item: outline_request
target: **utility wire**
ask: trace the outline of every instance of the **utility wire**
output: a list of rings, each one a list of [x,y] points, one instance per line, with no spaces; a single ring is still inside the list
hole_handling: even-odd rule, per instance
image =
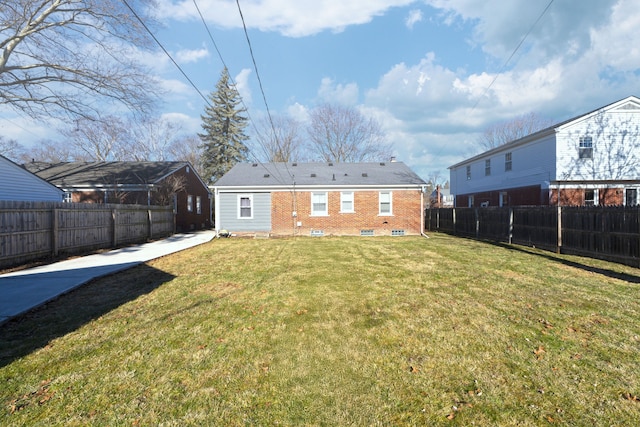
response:
[[[271,113],[268,104],[262,82],[258,69],[249,35],[242,10],[240,4],[239,0],[236,0],[236,2],[241,19],[250,54],[256,73],[256,77],[258,81],[263,100],[265,105],[268,117],[273,133],[277,148],[280,150],[282,150],[280,143],[278,139],[277,134]],[[289,170],[286,162],[283,163],[287,172],[293,181],[294,177]]]
[[[203,25],[205,28],[223,66],[228,70],[229,68],[226,63],[209,27],[198,5],[196,0],[192,1],[199,15]],[[260,134],[253,120],[250,115],[249,110],[242,97],[238,91],[238,95],[246,113],[249,121],[257,134]],[[261,164],[264,169],[271,174],[282,184],[285,183],[269,170],[264,163],[260,161],[256,155],[249,150],[254,159],[257,163]],[[258,141],[264,153],[268,155],[268,151],[258,139]],[[237,84],[231,75],[229,77],[237,91]]]
[[[132,13],[154,40],[176,67],[182,74],[205,102],[207,105],[211,106],[208,100],[201,92],[180,66],[173,58],[153,33],[143,21],[137,13],[129,4],[127,0],[123,0],[123,2],[129,9]]]
[[[482,96],[476,102],[473,107],[471,111],[475,110],[475,109],[479,103],[485,96],[501,74],[504,69],[511,60],[515,55],[535,27],[540,21],[549,9],[552,4],[555,0],[550,0],[549,2],[537,19],[531,26],[527,32],[515,48],[511,54],[501,67],[499,71],[485,90]]]

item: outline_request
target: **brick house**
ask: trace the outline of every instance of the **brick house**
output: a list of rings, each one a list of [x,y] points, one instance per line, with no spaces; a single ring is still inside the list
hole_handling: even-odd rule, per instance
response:
[[[450,167],[450,184],[456,207],[524,205],[638,205],[640,186],[640,99],[632,95],[624,99],[485,152]]]
[[[65,201],[76,203],[105,203],[151,205],[173,205],[175,214],[176,230],[180,232],[211,227],[211,201],[208,187],[188,162],[67,162],[55,163],[31,162],[22,166],[65,192]]]
[[[215,212],[215,229],[240,235],[264,233],[274,236],[304,235],[309,236],[336,235],[420,235],[423,231],[423,214],[425,182],[402,162],[380,162],[376,163],[244,163],[236,165],[213,185]]]

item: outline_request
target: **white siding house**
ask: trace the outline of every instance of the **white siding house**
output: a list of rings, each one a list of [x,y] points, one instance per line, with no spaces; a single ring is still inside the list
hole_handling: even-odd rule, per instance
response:
[[[0,200],[5,201],[47,201],[62,202],[64,193],[58,188],[21,167],[3,156],[0,155]]]
[[[456,206],[551,205],[610,205],[637,204],[640,185],[640,99],[632,95],[622,100],[480,154],[450,167],[450,183]]]

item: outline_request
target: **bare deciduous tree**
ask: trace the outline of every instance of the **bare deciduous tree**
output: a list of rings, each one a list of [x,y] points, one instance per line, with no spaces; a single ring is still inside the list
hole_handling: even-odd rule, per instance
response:
[[[91,160],[86,154],[76,151],[73,146],[63,141],[47,140],[42,140],[25,152],[24,156],[21,159],[23,163],[34,161],[49,163],[55,163],[73,161],[87,161]]]
[[[147,161],[163,161],[168,160],[172,157],[171,149],[175,142],[181,129],[179,124],[163,118],[146,117],[141,119],[131,119],[128,126],[129,129],[128,142],[120,145],[127,147],[126,152],[119,156],[122,160]]]
[[[0,154],[9,159],[15,162],[20,160],[24,155],[26,149],[16,141],[12,139],[8,139],[0,135]]]
[[[188,135],[176,138],[168,149],[172,158],[177,161],[186,161],[190,163],[201,177],[203,177],[204,169],[202,163],[202,157],[200,143],[201,145],[201,139],[196,135]]]
[[[310,149],[324,161],[345,162],[356,162],[385,160],[391,157],[392,150],[380,125],[375,119],[363,116],[357,109],[338,105],[325,104],[316,108],[310,112],[311,123],[307,129],[311,144]]]
[[[271,120],[267,117],[259,121],[256,139],[268,162],[282,162],[299,161],[302,154],[303,145],[300,133],[300,123],[296,120],[287,116],[272,116]]]
[[[7,105],[19,112],[35,118],[96,118],[101,109],[116,102],[124,105],[134,112],[149,111],[157,91],[152,87],[153,79],[137,59],[136,49],[151,49],[152,39],[130,8],[149,25],[152,21],[148,13],[155,0],[16,0],[2,2],[0,9],[0,105]]]
[[[512,141],[519,139],[551,126],[554,122],[552,120],[543,118],[533,112],[531,113],[522,115],[510,120],[496,124],[487,128],[479,138],[478,141],[483,150],[489,150]]]
[[[126,141],[129,127],[124,121],[119,118],[114,116],[110,116],[97,121],[89,119],[77,119],[75,125],[65,129],[61,129],[60,133],[66,138],[67,144],[73,148],[75,152],[74,157],[80,156],[91,161],[107,161],[124,160],[123,156],[129,152],[130,148],[124,145],[124,141]]]

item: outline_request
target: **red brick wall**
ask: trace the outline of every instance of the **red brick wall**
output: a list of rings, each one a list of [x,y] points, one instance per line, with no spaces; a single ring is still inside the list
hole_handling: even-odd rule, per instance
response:
[[[340,191],[328,191],[328,216],[311,216],[311,193],[306,191],[299,191],[295,193],[295,207],[294,209],[294,194],[290,192],[272,192],[271,207],[272,235],[310,235],[312,229],[324,231],[324,235],[360,235],[360,230],[374,230],[374,235],[391,235],[391,230],[404,230],[407,235],[421,234],[421,219],[423,210],[421,206],[421,194],[419,190],[394,190],[392,194],[392,216],[379,216],[379,191],[354,191],[354,213],[340,213]],[[295,208],[297,214],[296,218],[291,215]],[[301,226],[297,226],[297,222],[301,222]]]
[[[552,190],[551,192],[550,205],[573,206],[582,206],[585,202],[585,189],[561,189],[558,196],[558,190]],[[598,197],[599,205],[612,206],[623,205],[624,201],[624,191],[620,188],[602,188],[598,190]]]

